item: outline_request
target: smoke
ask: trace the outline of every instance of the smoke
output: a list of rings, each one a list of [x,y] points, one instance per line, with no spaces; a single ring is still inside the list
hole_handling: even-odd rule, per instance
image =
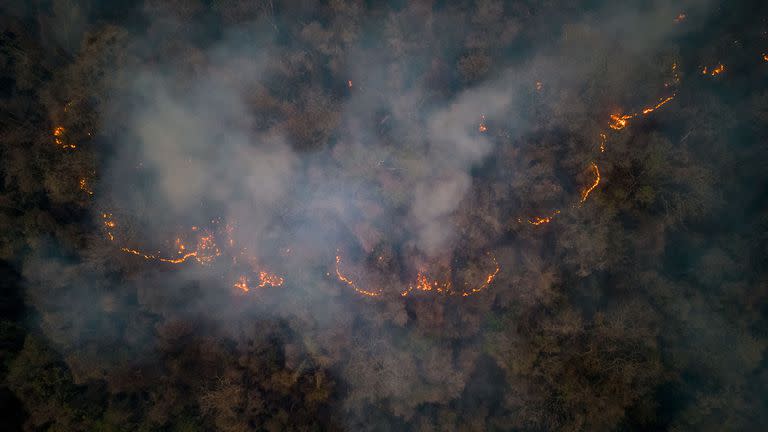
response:
[[[558,261],[578,281],[613,264],[610,215],[584,220],[588,210],[574,207],[600,133],[607,128],[608,112],[644,107],[673,90],[662,87],[677,51],[665,48],[670,40],[697,28],[673,20],[683,10],[690,21],[704,22],[710,2],[619,4],[606,3],[573,17],[527,17],[541,22],[542,28],[501,44],[464,32],[455,40],[443,33],[468,12],[447,8],[434,13],[414,4],[384,18],[305,23],[301,41],[282,41],[292,17],[280,16],[221,29],[185,29],[183,15],[196,16],[196,8],[184,9],[178,17],[149,18],[148,37],[134,34],[131,49],[141,61],[112,73],[110,95],[98,176],[100,184],[92,208],[96,222],[104,212],[116,213],[118,239],[112,243],[96,234],[89,242],[108,245],[123,265],[139,305],[161,316],[202,316],[223,323],[224,332],[239,338],[239,325],[255,317],[284,317],[322,367],[335,367],[349,389],[344,401],[352,417],[363,418],[369,404],[409,421],[425,406],[447,405],[468,392],[484,393],[485,389],[467,388],[477,364],[493,363],[480,376],[513,375],[520,366],[504,363],[525,354],[523,330],[510,331],[517,340],[489,344],[481,332],[493,308],[519,304],[521,316],[546,303],[560,301]],[[490,295],[454,308],[450,300],[409,303],[398,295],[418,271],[454,267],[449,279],[487,279],[487,250],[502,268]],[[79,284],[79,270],[95,279],[83,284],[86,295],[100,297],[100,308],[113,315],[116,296],[103,253],[75,269],[47,256],[29,260],[25,274],[38,285],[64,274],[55,288]],[[118,252],[124,246],[163,256],[175,255],[173,240],[200,228],[213,230],[221,253],[213,263],[188,262],[170,271],[152,261],[142,268],[142,257]],[[550,239],[540,232],[517,234],[522,219],[553,214],[555,204],[572,218],[568,227],[547,232],[569,238],[557,242],[558,254],[545,257]],[[236,296],[231,286],[246,266],[286,277],[284,286]],[[386,292],[381,303],[367,303],[335,277],[335,255],[344,256],[344,269],[362,285]],[[94,353],[98,330],[84,337],[81,325],[58,329],[46,322],[43,329],[59,341],[85,339]],[[568,311],[562,322],[546,323],[546,330],[574,342],[579,314]],[[528,376],[515,395],[485,392],[516,406],[515,398],[538,397],[536,381]],[[65,302],[73,313],[99,320],[87,296]],[[478,7],[476,21],[492,20],[500,5]],[[59,299],[35,291],[36,301],[48,308]],[[119,340],[119,331],[110,326],[103,336]],[[359,37],[344,36],[346,27],[359,29]],[[138,350],[144,339],[138,338],[131,347]],[[601,173],[610,181],[610,167]]]

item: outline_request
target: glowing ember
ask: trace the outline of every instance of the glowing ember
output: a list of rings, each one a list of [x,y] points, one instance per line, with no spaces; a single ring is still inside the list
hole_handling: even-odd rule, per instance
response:
[[[605,152],[607,139],[607,135],[604,133],[600,133],[600,150],[601,152]]]
[[[481,292],[491,284],[499,272],[500,267],[495,257],[491,255],[494,266],[494,270],[490,273],[486,275],[480,284],[476,286],[460,292],[453,290],[453,284],[448,276],[442,279],[432,279],[423,271],[418,272],[415,283],[409,284],[406,289],[400,292],[400,296],[405,297],[409,295],[413,290],[424,292],[433,292],[442,295],[456,296],[460,295],[466,297]],[[341,272],[340,267],[341,259],[340,255],[336,255],[336,274],[338,279],[353,289],[357,293],[370,297],[381,297],[384,291],[380,290],[373,291],[360,288],[355,282]]]
[[[54,141],[56,145],[64,149],[75,149],[77,145],[73,144],[67,143],[64,140],[64,136],[66,129],[62,126],[56,126],[53,131]]]
[[[360,294],[371,297],[376,297],[381,295],[381,291],[371,291],[360,288],[356,285],[354,281],[343,275],[340,269],[341,258],[339,254],[336,257],[336,274],[339,280],[343,282],[349,286],[355,291]]]
[[[611,114],[610,116],[611,122],[610,120],[609,126],[611,129],[618,130],[624,129],[627,125],[629,119],[633,118],[636,115],[629,115]]]
[[[245,275],[241,275],[235,282],[233,285],[233,287],[242,291],[246,293],[250,291],[247,278]]]
[[[107,237],[110,241],[114,241],[114,236],[112,231],[116,226],[116,222],[112,218],[112,213],[102,213],[103,224],[105,228]]]
[[[767,62],[768,62],[768,53],[763,53],[762,55],[762,59]]]
[[[681,13],[673,19],[675,23],[679,23],[685,20],[687,16],[686,15],[685,13]]]
[[[542,217],[540,216],[536,216],[531,218],[527,220],[528,223],[532,225],[537,226],[550,223],[554,218],[556,215],[560,214],[560,210],[555,210],[551,215]]]
[[[675,95],[673,93],[673,95],[663,99],[653,107],[648,107],[644,109],[643,110],[641,114],[646,115],[658,109],[667,103],[674,99]]]
[[[477,287],[472,288],[468,291],[462,293],[462,296],[466,297],[480,292],[487,288],[493,281],[500,271],[500,267],[495,257],[491,256],[493,262],[495,267],[493,272],[487,275],[483,283]]]
[[[483,133],[487,131],[487,128],[485,122],[485,116],[483,115],[481,115],[481,119],[480,123],[478,127],[478,131],[481,133]]]
[[[587,200],[589,196],[592,192],[598,185],[601,179],[599,170],[597,165],[595,162],[591,162],[591,167],[595,176],[594,183],[583,191],[581,197],[580,204],[582,204]]]
[[[277,287],[282,286],[284,282],[283,278],[274,274],[269,273],[265,271],[260,271],[258,274],[258,284],[254,288]],[[234,282],[233,287],[247,293],[251,290],[251,287],[249,279],[246,275],[242,275]]]
[[[724,72],[726,67],[722,64],[720,64],[710,69],[706,66],[703,67],[702,71],[702,75],[709,75],[714,77]]]
[[[418,271],[415,287],[414,285],[409,285],[408,289],[401,294],[403,297],[413,289],[426,292],[434,290],[438,293],[449,293],[453,285],[450,280],[440,281],[436,279],[432,280],[421,271]]]
[[[284,278],[274,274],[269,273],[265,271],[259,271],[259,283],[258,287],[261,288],[268,286],[275,287],[282,286],[284,282]]]
[[[629,120],[638,116],[639,115],[647,115],[653,112],[669,102],[675,98],[675,93],[670,96],[662,99],[655,105],[651,107],[647,107],[643,109],[640,113],[626,114],[611,114],[610,117],[609,128],[616,130],[620,130],[624,129],[627,125]]]
[[[178,256],[174,258],[166,257],[148,253],[140,250],[126,247],[121,247],[121,251],[141,257],[147,260],[157,261],[172,264],[181,264],[193,258],[197,262],[204,265],[209,264],[221,254],[221,253],[214,240],[213,234],[207,232],[198,238],[195,249],[189,252],[185,252],[187,248],[181,239],[176,239],[177,252]],[[115,239],[111,235],[110,240]]]
[[[87,180],[88,179],[82,178],[79,181],[79,186],[80,190],[81,190],[92,196],[95,193],[89,188]]]

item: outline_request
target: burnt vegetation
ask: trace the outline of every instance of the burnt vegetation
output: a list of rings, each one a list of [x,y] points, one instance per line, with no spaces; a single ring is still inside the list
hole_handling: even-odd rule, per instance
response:
[[[465,431],[759,430],[767,423],[766,308],[768,297],[768,196],[765,165],[768,156],[768,7],[765,2],[630,2],[490,0],[464,1],[274,1],[216,0],[130,1],[10,0],[0,7],[0,399],[7,431],[269,431],[372,430]],[[184,140],[193,148],[180,164],[166,157]],[[174,102],[189,101],[192,119]]]

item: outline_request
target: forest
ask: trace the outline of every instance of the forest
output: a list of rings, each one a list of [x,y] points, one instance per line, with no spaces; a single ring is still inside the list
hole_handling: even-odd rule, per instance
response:
[[[357,0],[3,0],[0,9],[0,431],[190,432],[201,431],[760,431],[768,424],[768,69],[768,2],[747,0],[392,0],[385,2]]]

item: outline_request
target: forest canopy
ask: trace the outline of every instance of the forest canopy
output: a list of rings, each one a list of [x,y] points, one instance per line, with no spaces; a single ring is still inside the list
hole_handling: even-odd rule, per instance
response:
[[[142,0],[9,0],[0,5],[0,395],[6,429],[29,431],[502,431],[693,431],[760,430],[768,421],[768,376],[765,359],[768,282],[768,181],[768,3],[755,1],[472,1]]]

